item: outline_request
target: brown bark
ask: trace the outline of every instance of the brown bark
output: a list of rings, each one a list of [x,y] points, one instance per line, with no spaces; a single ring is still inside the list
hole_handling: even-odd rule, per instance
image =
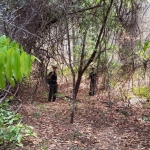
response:
[[[66,18],[65,16],[66,25],[67,33],[68,47],[68,51],[69,61],[69,65],[71,70],[72,76],[72,88],[73,86],[72,95],[72,103],[71,118],[70,123],[73,123],[74,119],[75,111],[75,103],[76,99],[75,94],[75,72],[72,65],[71,55],[71,51],[70,40],[69,27],[68,28],[69,25],[67,15],[68,11],[67,10],[66,12],[67,8],[66,6],[66,10],[64,10],[64,11],[66,15],[65,14]]]
[[[78,76],[75,87],[75,97],[76,97],[78,92],[82,77],[83,74],[88,67],[94,59],[96,55],[98,47],[100,43],[102,35],[103,35],[103,30],[104,32],[105,27],[109,14],[110,11],[113,3],[114,1],[115,0],[111,0],[110,4],[106,12],[106,15],[104,17],[103,23],[101,28],[99,34],[97,41],[95,45],[95,49],[91,55],[91,56],[88,61],[85,65],[83,69],[83,65],[81,63],[83,62],[82,59],[85,58],[81,55],[82,56],[81,59],[80,65],[78,73]]]
[[[78,73],[78,75],[75,86],[75,97],[76,97],[79,89],[82,77],[83,73],[81,72],[82,73]]]

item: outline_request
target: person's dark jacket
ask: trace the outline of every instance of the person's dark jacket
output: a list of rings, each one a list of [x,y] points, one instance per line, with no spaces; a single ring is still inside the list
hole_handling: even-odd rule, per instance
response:
[[[49,85],[57,85],[57,74],[54,72],[50,72],[48,75],[47,80],[49,81],[47,81]],[[50,80],[48,77],[53,73],[55,73],[51,76]]]

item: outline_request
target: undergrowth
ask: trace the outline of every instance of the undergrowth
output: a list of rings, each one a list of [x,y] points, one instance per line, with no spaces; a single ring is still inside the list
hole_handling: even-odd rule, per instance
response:
[[[150,86],[141,86],[133,88],[133,94],[138,96],[146,98],[149,103],[150,101]]]
[[[36,136],[36,135],[33,131],[33,127],[29,126],[26,125],[21,123],[21,118],[19,114],[16,114],[9,109],[9,107],[8,100],[0,104],[0,150],[1,148],[3,149],[9,145],[9,147],[19,146],[23,146],[22,142],[25,137],[30,136]]]

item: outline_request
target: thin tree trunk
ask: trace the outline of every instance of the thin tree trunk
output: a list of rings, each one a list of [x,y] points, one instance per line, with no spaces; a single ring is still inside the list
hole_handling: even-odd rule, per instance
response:
[[[78,77],[76,81],[75,88],[75,97],[76,97],[78,92],[81,81],[82,77],[82,73],[81,73],[77,75],[79,76]]]
[[[72,65],[71,54],[70,40],[69,29],[68,25],[69,25],[67,16],[67,12],[64,10],[66,14],[65,16],[67,17],[65,17],[66,21],[66,25],[67,33],[68,45],[68,49],[69,61],[69,65],[71,70],[72,76],[72,88],[73,86],[72,94],[72,98],[71,101],[72,99],[72,103],[71,118],[70,123],[73,123],[74,119],[75,111],[75,103],[76,99],[75,92],[75,72]]]
[[[99,34],[95,47],[95,49],[91,55],[91,56],[88,61],[85,65],[84,68],[81,64],[81,66],[83,69],[81,71],[81,68],[79,68],[77,81],[75,87],[75,97],[76,97],[78,92],[81,81],[82,76],[85,71],[94,59],[96,55],[98,47],[100,43],[103,33],[103,32],[105,28],[105,27],[108,17],[110,11],[114,0],[111,0],[111,2],[108,8],[105,16],[104,17],[103,25],[102,26],[100,30]],[[100,52],[100,53],[101,54],[103,51]]]
[[[71,117],[71,121],[69,122],[73,123],[73,121],[75,113],[75,107],[76,97],[78,92],[82,77],[83,74],[90,64],[94,59],[97,52],[97,50],[101,40],[103,32],[104,31],[108,16],[112,6],[114,0],[111,0],[110,4],[106,12],[106,15],[104,17],[103,23],[101,28],[100,31],[95,47],[95,49],[92,54],[88,61],[84,66],[83,68],[83,61],[82,61],[84,58],[84,53],[85,45],[83,45],[83,49],[81,50],[83,50],[81,55],[82,57],[81,59],[79,68],[78,73],[78,77],[76,83],[75,82],[75,73],[72,66],[71,54],[70,41],[69,29],[68,24],[68,20],[66,10],[68,9],[64,10],[66,14],[66,27],[67,31],[68,47],[69,63],[72,74],[72,79],[73,83],[72,84],[73,88],[72,93],[72,106]],[[84,35],[84,40],[86,39],[86,35]]]
[[[72,49],[73,53],[75,53],[75,49],[74,48],[76,44],[75,35],[75,29],[73,21],[74,21],[72,18],[72,37],[73,35],[72,40],[73,47],[72,45],[72,47],[73,51]],[[76,57],[77,56],[73,55],[73,64],[75,67],[76,63]]]
[[[72,75],[73,85],[72,98],[72,105],[71,118],[70,123],[73,123],[75,114],[75,104],[76,100],[75,89],[75,73],[73,70]]]
[[[95,49],[91,55],[91,56],[88,61],[84,68],[83,67],[83,72],[87,69],[90,64],[94,59],[97,52],[98,47],[100,43],[103,31],[104,31],[105,27],[109,14],[110,11],[114,0],[111,0],[110,5],[107,10],[106,15],[104,17],[103,23],[101,28],[100,31],[97,41],[95,47]]]

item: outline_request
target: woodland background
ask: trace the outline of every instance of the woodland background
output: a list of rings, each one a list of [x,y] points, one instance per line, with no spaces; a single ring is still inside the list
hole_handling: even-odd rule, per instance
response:
[[[149,2],[145,0],[69,0],[1,0],[0,7],[0,34],[6,36],[20,44],[27,53],[36,57],[40,62],[36,60],[33,64],[31,73],[29,78],[23,78],[22,82],[16,82],[14,88],[8,81],[5,89],[0,90],[1,109],[5,101],[9,99],[9,109],[12,111],[21,115],[21,122],[28,125],[33,126],[33,131],[37,133],[37,137],[24,138],[22,149],[41,150],[62,150],[66,149],[73,150],[128,150],[146,150],[150,148],[150,130],[149,126],[150,116],[149,104],[150,98],[150,75],[149,71],[150,53],[149,49],[150,43],[150,29]],[[55,103],[47,103],[48,90],[48,86],[45,81],[46,74],[50,71],[53,64],[58,65],[58,81],[59,87],[58,98]],[[87,78],[92,66],[94,66],[98,75],[96,93],[93,97],[88,97],[89,83]],[[0,149],[13,149],[9,146],[10,142],[15,150],[20,149],[20,147],[16,147],[15,141],[6,141],[1,135]],[[16,134],[19,143],[23,140],[22,136],[18,138],[18,134]],[[7,124],[5,124],[7,130]]]

